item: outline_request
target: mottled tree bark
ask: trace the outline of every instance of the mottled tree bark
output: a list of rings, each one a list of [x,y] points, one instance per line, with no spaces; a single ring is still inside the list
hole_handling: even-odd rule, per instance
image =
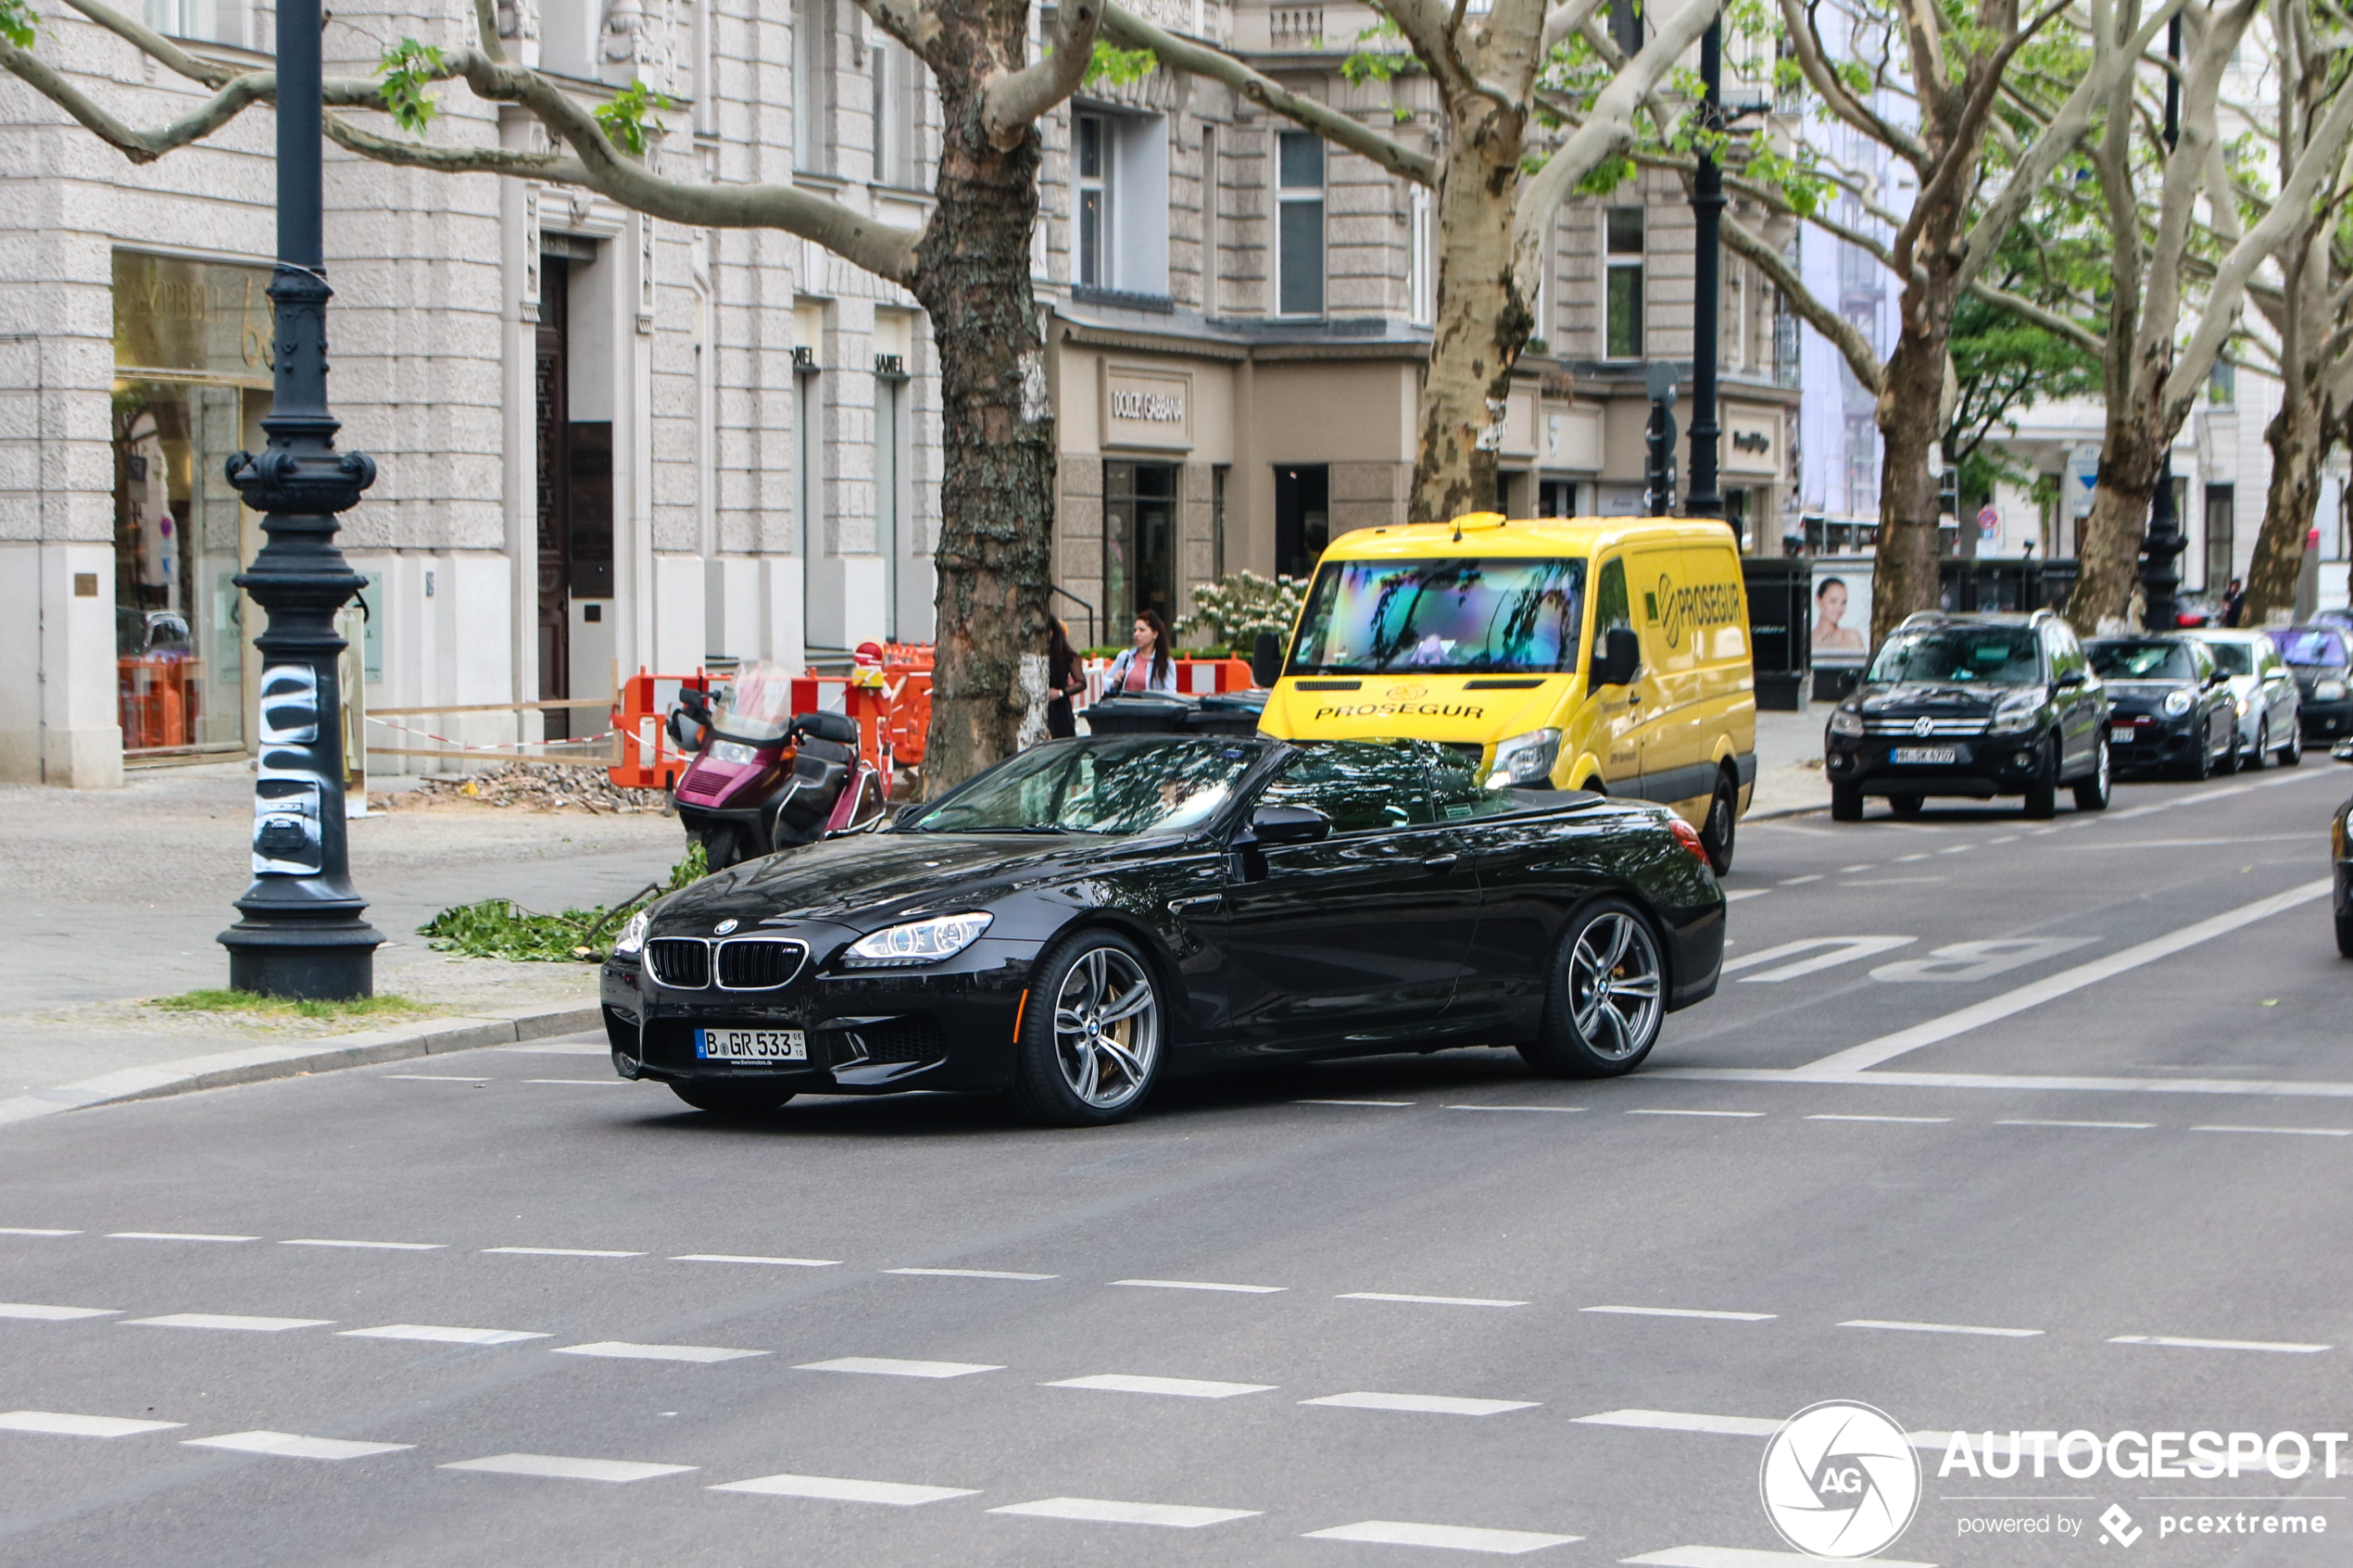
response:
[[[1421,403],[1422,423],[1409,508],[1411,521],[1443,521],[1464,513],[1498,509],[1497,448],[1514,370],[1536,325],[1514,273],[1514,209],[1526,128],[1525,115],[1505,111],[1486,98],[1461,94],[1449,103],[1451,146],[1440,179],[1435,205],[1441,228],[1437,317]]]
[[[2321,491],[2321,469],[2330,420],[2321,399],[2318,377],[2291,376],[2285,380],[2284,404],[2266,427],[2265,438],[2272,458],[2264,516],[2246,578],[2244,625],[2259,626],[2275,611],[2294,610],[2308,539],[2315,517]]]
[[[1905,329],[1886,366],[1875,416],[1882,437],[1881,522],[1873,580],[1871,639],[1874,646],[1908,615],[1940,604],[1939,487],[1929,472],[1929,453],[1944,427],[1940,415],[1949,334],[1950,302],[1940,310],[1924,298],[1916,319],[1907,289]]]

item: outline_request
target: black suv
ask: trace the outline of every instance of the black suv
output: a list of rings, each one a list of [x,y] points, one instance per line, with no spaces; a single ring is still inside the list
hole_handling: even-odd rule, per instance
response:
[[[2045,608],[2028,615],[1924,612],[1911,616],[1879,647],[1859,687],[1831,713],[1826,731],[1826,763],[1835,821],[1860,821],[1865,796],[1883,796],[1899,817],[1914,815],[1929,795],[1982,798],[2022,795],[2029,818],[2053,817],[2057,786],[2070,784],[2078,810],[2103,810],[2110,799],[2106,692],[2066,621]]]

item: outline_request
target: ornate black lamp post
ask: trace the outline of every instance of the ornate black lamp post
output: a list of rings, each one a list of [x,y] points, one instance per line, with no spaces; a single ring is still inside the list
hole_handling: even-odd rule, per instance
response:
[[[1720,341],[1720,218],[1725,205],[1721,171],[1709,145],[1703,145],[1698,154],[1691,200],[1695,214],[1694,339],[1692,405],[1690,428],[1690,489],[1685,503],[1688,516],[1721,517],[1725,510],[1718,480],[1718,363]],[[1726,122],[1721,101],[1721,19],[1710,23],[1702,40],[1701,69],[1704,85],[1703,121],[1706,132],[1721,132]]]
[[[2145,535],[2139,573],[2144,601],[2144,629],[2152,632],[2171,632],[2177,627],[2179,575],[2175,562],[2187,546],[2179,526],[2170,439]],[[2169,157],[2178,144],[2180,113],[2180,69],[2182,54],[2182,24],[2178,12],[2169,25],[2168,44],[2170,67],[2166,81],[2164,132]]]
[[[349,882],[344,804],[345,776],[335,611],[365,584],[334,546],[338,518],[374,480],[374,462],[360,453],[336,453],[326,395],[325,306],[332,295],[323,274],[321,159],[321,16],[320,0],[279,0],[277,14],[278,260],[272,283],[274,405],[262,423],[270,441],[259,458],[240,452],[227,462],[227,478],[263,518],[267,543],[237,582],[267,613],[268,628],[255,642],[263,656],[252,885],[237,904],[243,918],[219,937],[229,951],[233,988],[304,998],[346,998],[372,994],[372,953],[384,937],[361,918],[366,906]]]

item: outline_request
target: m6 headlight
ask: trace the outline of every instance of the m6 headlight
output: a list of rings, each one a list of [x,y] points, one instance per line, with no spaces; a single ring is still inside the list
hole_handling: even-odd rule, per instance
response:
[[[641,952],[648,935],[650,921],[650,906],[638,911],[629,919],[615,940],[611,950],[616,955],[633,955]]]
[[[1556,728],[1536,730],[1498,742],[1487,784],[1490,788],[1540,784],[1549,778],[1557,761],[1562,733]]]
[[[2169,693],[2163,700],[2162,707],[2163,712],[2170,717],[2179,717],[2187,713],[2193,705],[2194,699],[2193,694],[2185,689],[2178,689]]]
[[[1990,733],[1998,734],[2021,734],[2035,728],[2045,696],[2038,690],[2017,694],[2005,699],[1996,708],[1989,726]]]
[[[845,967],[887,967],[924,965],[942,960],[965,949],[986,931],[994,917],[982,912],[950,915],[891,926],[870,935],[850,945],[842,960]]]
[[[2321,680],[2315,684],[2313,695],[2317,700],[2329,701],[2340,700],[2346,696],[2348,688],[2345,681],[2334,679]]]

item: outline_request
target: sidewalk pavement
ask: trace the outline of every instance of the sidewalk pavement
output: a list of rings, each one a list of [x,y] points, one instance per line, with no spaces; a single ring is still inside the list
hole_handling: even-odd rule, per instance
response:
[[[1829,716],[1829,704],[1815,704],[1798,713],[1758,711],[1756,724],[1757,777],[1748,814],[1751,819],[1789,815],[1830,807],[1830,788],[1822,768],[1824,753],[1823,729]]]

